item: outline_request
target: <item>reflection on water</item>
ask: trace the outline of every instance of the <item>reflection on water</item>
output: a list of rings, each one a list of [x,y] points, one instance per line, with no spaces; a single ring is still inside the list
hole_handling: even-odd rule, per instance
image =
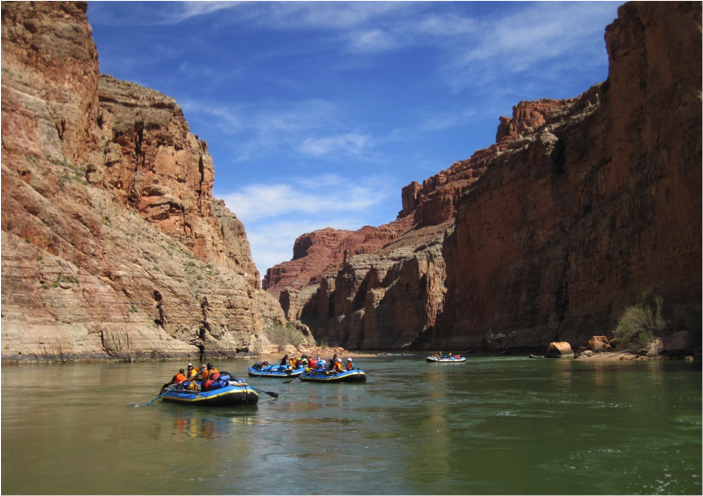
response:
[[[366,384],[321,384],[294,382],[286,385],[274,379],[251,379],[252,386],[280,393],[278,400],[263,394],[257,406],[213,409],[147,402],[158,395],[159,386],[173,375],[174,364],[98,364],[8,367],[2,369],[2,493],[77,494],[546,494],[701,493],[701,374],[697,366],[662,362],[615,364],[569,360],[532,360],[521,357],[475,357],[463,364],[427,364],[422,356],[358,359],[368,376]],[[226,369],[245,377],[247,362],[229,362]]]

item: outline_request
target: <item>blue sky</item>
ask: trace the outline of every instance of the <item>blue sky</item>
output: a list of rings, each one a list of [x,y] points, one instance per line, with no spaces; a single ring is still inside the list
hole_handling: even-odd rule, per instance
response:
[[[158,90],[178,100],[193,133],[207,141],[215,166],[214,194],[244,221],[255,262],[262,275],[272,265],[291,259],[295,237],[325,227],[355,230],[365,225],[377,226],[394,220],[401,207],[401,188],[413,181],[420,182],[494,142],[500,115],[512,116],[512,107],[523,100],[572,98],[607,78],[608,63],[604,40],[604,28],[616,18],[618,2],[206,2],[89,2],[88,16],[99,52],[101,72]]]

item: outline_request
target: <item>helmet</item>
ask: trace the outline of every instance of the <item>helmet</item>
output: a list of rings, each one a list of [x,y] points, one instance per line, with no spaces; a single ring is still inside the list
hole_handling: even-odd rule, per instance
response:
[[[200,369],[206,369],[206,365],[202,365],[201,364]]]
[[[341,362],[341,359],[339,358],[338,357],[336,361],[338,362]]]
[[[209,369],[213,368],[213,364],[210,362],[211,363],[207,363],[207,368]]]
[[[352,361],[352,358],[347,358],[347,361]]]

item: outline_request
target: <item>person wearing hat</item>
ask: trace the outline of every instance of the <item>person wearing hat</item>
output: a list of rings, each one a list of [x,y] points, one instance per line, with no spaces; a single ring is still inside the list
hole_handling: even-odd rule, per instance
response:
[[[353,368],[353,362],[351,357],[349,358],[347,358],[346,370],[352,370]]]
[[[198,371],[193,365],[192,363],[188,363],[187,367],[187,371],[186,375],[189,379],[197,375]]]
[[[218,370],[214,368],[213,364],[210,362],[206,364],[208,365],[201,365],[201,369],[202,373],[201,375],[203,382],[207,381],[213,374],[219,374]]]
[[[341,358],[337,358],[334,362],[332,366],[330,371],[335,373],[339,373],[343,371]]]

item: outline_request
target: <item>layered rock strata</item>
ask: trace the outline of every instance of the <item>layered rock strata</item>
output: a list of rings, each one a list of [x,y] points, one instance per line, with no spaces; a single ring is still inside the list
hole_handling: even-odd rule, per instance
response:
[[[701,294],[701,5],[696,3],[629,3],[619,8],[619,18],[605,30],[610,63],[609,77],[566,108],[555,113],[531,135],[515,142],[489,165],[486,172],[459,204],[455,228],[443,246],[448,272],[445,308],[434,331],[422,342],[425,346],[465,348],[499,344],[536,349],[558,340],[583,345],[593,334],[609,334],[624,308],[638,302],[644,290],[653,290],[665,300],[665,315],[673,330],[696,329],[700,338]]]
[[[253,353],[267,345],[268,332],[286,326],[280,305],[260,288],[243,225],[211,192],[214,170],[206,144],[191,133],[180,108],[171,98],[149,89],[99,74],[97,53],[83,2],[3,2],[2,11],[2,359],[6,361],[44,361],[82,359],[126,359],[219,356]]]
[[[441,313],[444,296],[445,267],[441,252],[442,234],[434,233],[425,244],[407,243],[385,248],[374,253],[351,257],[340,270],[325,275],[319,284],[298,290],[286,289],[281,293],[281,302],[289,318],[297,317],[311,329],[317,341],[323,343],[331,343],[351,349],[396,349],[410,344],[420,334],[435,323],[437,316]]]
[[[415,181],[402,189],[402,209],[395,221],[377,228],[366,227],[354,232],[326,229],[303,235],[296,241],[293,260],[268,269],[263,288],[278,297],[288,320],[299,319],[312,328],[316,339],[355,349],[397,348],[407,346],[416,338],[434,326],[444,293],[436,288],[444,286],[442,252],[435,249],[425,254],[428,245],[434,246],[440,242],[455,213],[458,200],[484,172],[488,163],[512,142],[544,122],[548,113],[569,104],[572,100],[543,100],[535,102],[522,102],[513,108],[513,118],[502,117],[498,133],[501,137],[500,142],[473,154],[471,158],[456,163],[420,184]],[[435,280],[428,282],[427,290],[413,290],[418,299],[405,302],[393,290],[386,296],[385,289],[397,284],[415,287],[418,283],[413,277],[425,278],[427,270]],[[336,284],[337,280],[379,278],[378,270],[392,273],[391,277],[356,285]],[[423,259],[412,262],[418,267],[412,271],[407,262],[415,256]],[[389,313],[379,309],[390,305],[400,306]],[[340,304],[341,300],[357,301],[353,306]],[[374,292],[364,293],[374,287]],[[420,269],[428,264],[433,267]]]
[[[340,230],[328,228],[304,234],[297,238],[294,244],[292,260],[269,268],[263,281],[263,288],[274,296],[278,297],[284,288],[299,289],[310,284],[317,284],[323,275],[336,270],[351,257],[355,255],[374,252],[393,240],[408,229],[410,225],[408,220],[399,220],[377,228],[365,226],[356,231]]]
[[[655,290],[664,298],[671,329],[694,329],[700,344],[701,310],[701,4],[683,3],[631,3],[620,8],[619,17],[605,32],[610,64],[609,78],[573,100],[522,102],[513,108],[513,118],[501,117],[496,144],[420,183],[404,187],[399,221],[411,219],[408,230],[375,252],[348,258],[340,270],[324,275],[317,285],[283,291],[280,299],[288,317],[305,321],[319,341],[352,348],[501,349],[505,346],[542,351],[554,340],[585,346],[594,334],[609,335],[624,308],[637,302],[644,290]],[[419,240],[415,234],[435,228],[435,241]],[[435,244],[444,238],[441,250]]]

